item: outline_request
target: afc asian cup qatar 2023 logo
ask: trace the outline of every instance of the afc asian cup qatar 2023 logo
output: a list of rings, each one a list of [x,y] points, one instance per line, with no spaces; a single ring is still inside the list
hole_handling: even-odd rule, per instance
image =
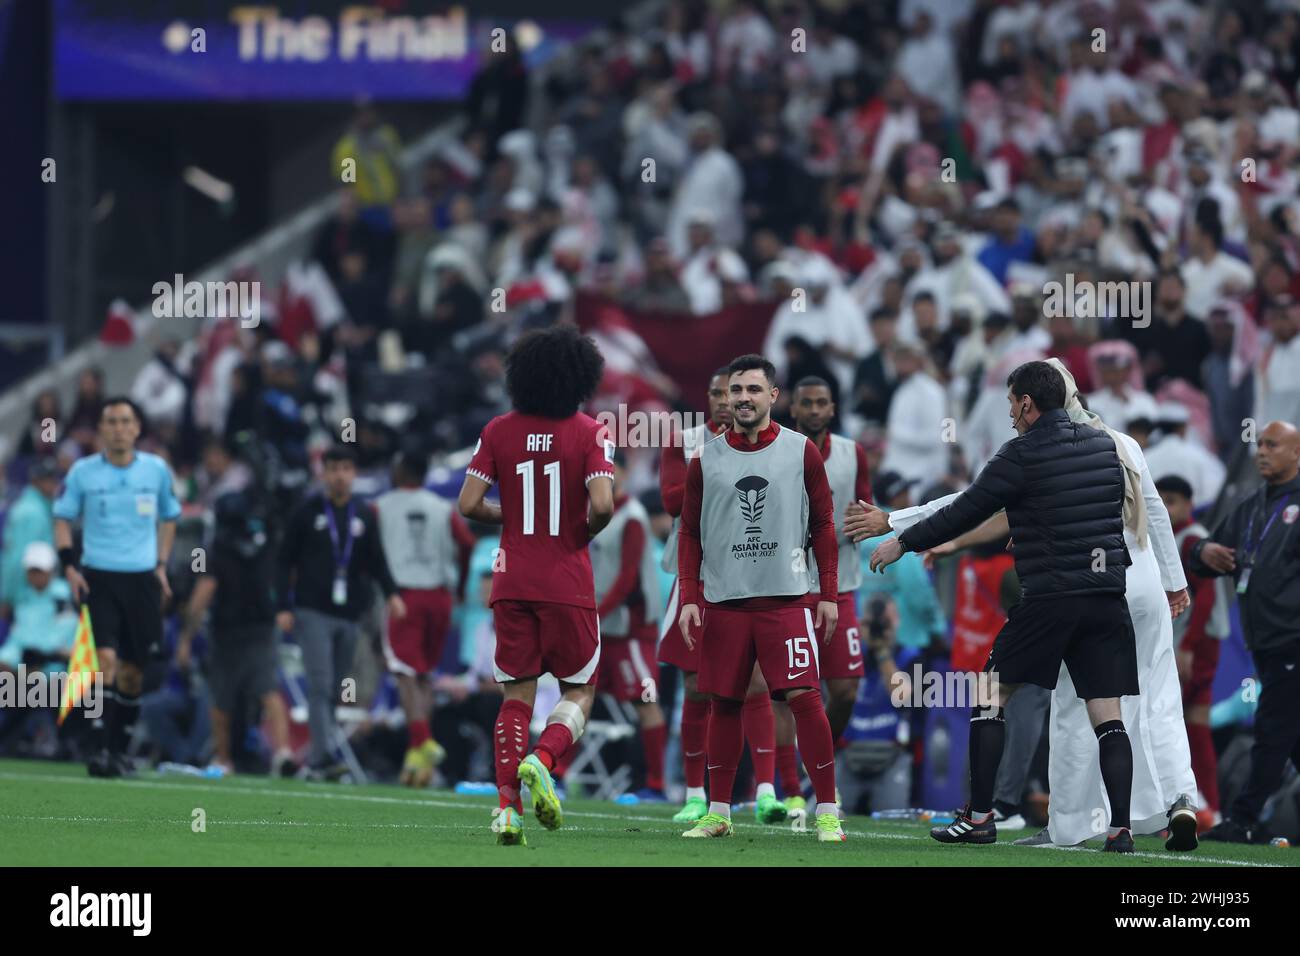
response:
[[[761,523],[767,490],[769,483],[764,477],[751,475],[742,478],[735,483],[740,504],[741,515],[747,525],[745,534],[761,534]]]
[[[735,482],[741,516],[746,525],[744,532],[747,540],[731,545],[732,556],[738,560],[749,559],[754,562],[761,558],[770,558],[777,555],[779,546],[775,541],[766,542],[761,540],[762,530],[761,525],[769,481],[761,476],[748,475]]]

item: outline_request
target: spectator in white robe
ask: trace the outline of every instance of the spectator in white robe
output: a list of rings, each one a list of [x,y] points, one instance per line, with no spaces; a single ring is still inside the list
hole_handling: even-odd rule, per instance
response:
[[[684,172],[670,208],[667,232],[673,255],[685,260],[690,248],[688,229],[693,215],[711,215],[717,240],[727,246],[737,246],[744,240],[744,222],[741,204],[744,188],[744,178],[740,164],[722,147],[722,129],[717,119],[709,113],[696,113],[688,121],[689,137],[693,155]]]
[[[925,350],[913,343],[898,341],[892,346],[891,355],[900,382],[891,399],[886,425],[887,443],[882,467],[886,470],[896,471],[906,479],[928,485],[948,474],[955,428],[949,427],[947,397],[943,387],[927,372]]]
[[[737,252],[716,239],[715,218],[711,211],[698,210],[689,217],[688,231],[689,249],[682,266],[680,281],[689,298],[691,311],[697,315],[708,315],[721,309],[724,304],[724,283],[748,283],[748,268]]]
[[[820,351],[838,380],[841,395],[852,395],[854,376],[858,363],[874,349],[874,343],[864,314],[844,284],[836,267],[822,255],[805,257],[798,274],[798,283],[789,300],[782,304],[774,317],[763,347],[764,353],[777,367],[779,377],[785,373],[784,341],[797,333]]]
[[[1265,310],[1264,314],[1271,340],[1265,347],[1256,384],[1255,421],[1262,423],[1277,421],[1300,422],[1300,333],[1300,306],[1289,296],[1278,296]]]
[[[1226,468],[1218,457],[1188,433],[1189,412],[1182,404],[1167,402],[1159,406],[1156,422],[1165,436],[1144,451],[1152,479],[1157,481],[1170,475],[1180,476],[1187,480],[1193,491],[1193,507],[1199,509],[1213,504],[1221,491],[1226,478]]]

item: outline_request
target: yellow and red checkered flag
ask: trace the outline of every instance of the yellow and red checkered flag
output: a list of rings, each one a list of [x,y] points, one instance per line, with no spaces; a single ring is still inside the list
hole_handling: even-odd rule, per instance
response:
[[[100,669],[87,605],[83,605],[68,668],[68,678],[58,717],[58,724],[61,726],[66,716],[74,706],[79,706],[84,693],[93,681],[95,675]]]

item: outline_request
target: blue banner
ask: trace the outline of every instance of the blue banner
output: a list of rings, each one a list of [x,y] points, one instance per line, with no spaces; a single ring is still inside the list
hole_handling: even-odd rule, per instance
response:
[[[463,98],[482,61],[501,50],[506,32],[515,37],[528,65],[533,67],[595,28],[596,21],[472,18],[466,6],[453,5],[418,11],[404,9],[417,4],[246,3],[220,2],[178,5],[186,16],[172,15],[166,5],[128,4],[115,7],[93,0],[55,0],[54,64],[57,96],[64,100],[112,101],[129,100],[345,100],[364,95],[377,100],[445,100]]]

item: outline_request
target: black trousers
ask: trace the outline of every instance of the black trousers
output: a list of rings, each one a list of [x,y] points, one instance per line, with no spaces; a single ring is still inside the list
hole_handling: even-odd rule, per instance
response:
[[[1228,816],[1239,822],[1256,822],[1267,800],[1280,786],[1288,757],[1300,768],[1300,638],[1282,647],[1252,652],[1258,677],[1262,685],[1255,720],[1250,772],[1247,784],[1232,805]]]

